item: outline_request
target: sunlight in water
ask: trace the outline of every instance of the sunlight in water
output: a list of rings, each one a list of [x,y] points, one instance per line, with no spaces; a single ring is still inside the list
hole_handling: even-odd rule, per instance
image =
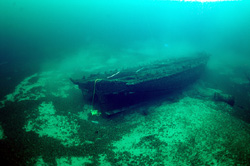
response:
[[[187,1],[200,2],[216,2],[229,1],[241,1],[239,0],[185,0],[183,1]],[[182,1],[184,0],[179,0]]]

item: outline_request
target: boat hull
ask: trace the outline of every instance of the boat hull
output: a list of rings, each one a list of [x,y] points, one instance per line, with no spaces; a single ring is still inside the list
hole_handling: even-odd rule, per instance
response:
[[[181,90],[192,83],[198,79],[205,70],[208,59],[208,55],[203,55],[196,58],[187,58],[184,60],[176,60],[172,62],[151,65],[147,65],[147,70],[142,67],[135,69],[130,70],[122,73],[117,72],[118,74],[111,77],[106,75],[97,75],[88,79],[76,80],[78,81],[73,80],[72,82],[78,85],[81,90],[82,90],[85,100],[90,101],[94,108],[100,110],[103,114],[110,115],[114,114],[118,112],[125,111],[129,107],[140,103],[146,101],[150,100],[159,96],[171,94],[176,91]],[[141,72],[139,76],[137,70]],[[153,74],[148,72],[152,72],[153,70]],[[129,75],[132,78],[128,78]]]

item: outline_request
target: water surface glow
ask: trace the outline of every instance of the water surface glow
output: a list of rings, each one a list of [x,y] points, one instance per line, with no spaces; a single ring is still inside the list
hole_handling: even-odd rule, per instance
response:
[[[203,2],[201,3],[206,2],[217,2],[230,1],[242,1],[240,0],[176,0],[179,1],[183,1],[196,2]]]

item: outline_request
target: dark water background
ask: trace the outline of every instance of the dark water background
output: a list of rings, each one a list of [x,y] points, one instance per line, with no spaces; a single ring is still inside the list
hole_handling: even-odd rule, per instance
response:
[[[11,92],[15,86],[25,77],[35,72],[51,68],[60,64],[60,69],[67,68],[66,72],[77,67],[84,67],[90,63],[102,64],[106,61],[113,60],[119,66],[147,60],[151,58],[160,58],[185,54],[198,51],[206,51],[212,55],[210,66],[213,68],[222,65],[227,65],[248,67],[250,54],[250,35],[249,31],[250,23],[250,1],[204,3],[194,2],[158,1],[148,1],[144,0],[132,1],[113,1],[109,0],[99,1],[68,1],[64,0],[44,1],[32,1],[4,0],[0,2],[0,60],[1,88],[1,98],[6,94]]]

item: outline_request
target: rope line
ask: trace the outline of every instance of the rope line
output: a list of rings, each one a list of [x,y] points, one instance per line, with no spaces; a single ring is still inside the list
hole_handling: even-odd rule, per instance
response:
[[[91,110],[93,110],[94,102],[95,93],[96,89],[96,85],[97,81],[100,81],[102,79],[96,79],[94,83],[94,86],[92,100],[92,106]]]

